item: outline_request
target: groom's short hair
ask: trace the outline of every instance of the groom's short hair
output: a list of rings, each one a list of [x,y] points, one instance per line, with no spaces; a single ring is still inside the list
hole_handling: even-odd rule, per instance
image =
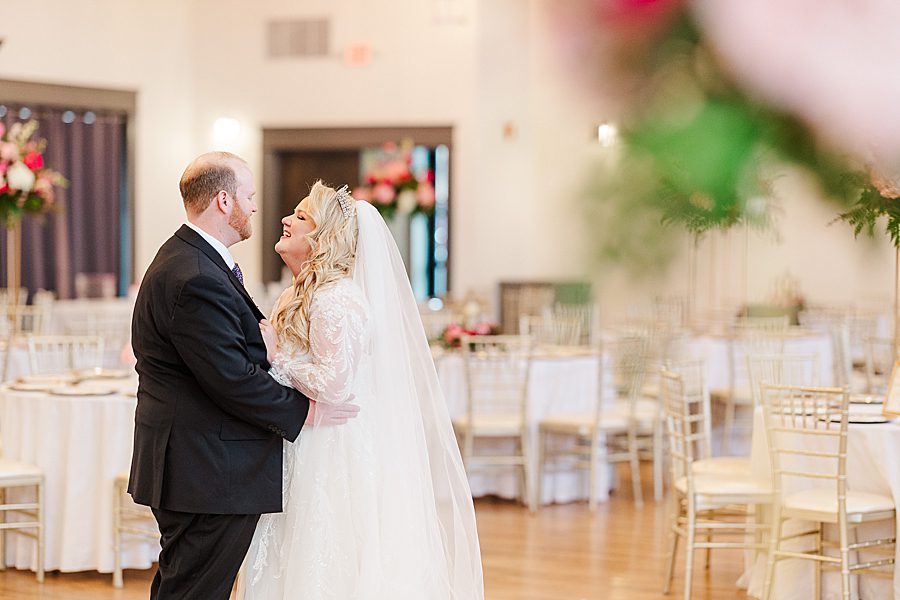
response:
[[[222,151],[216,151],[201,155],[192,161],[185,170],[181,178],[179,186],[185,207],[189,214],[199,214],[207,209],[212,198],[221,191],[226,191],[232,196],[236,196],[237,188],[237,179],[234,167],[235,162],[246,165],[245,161],[237,155]]]

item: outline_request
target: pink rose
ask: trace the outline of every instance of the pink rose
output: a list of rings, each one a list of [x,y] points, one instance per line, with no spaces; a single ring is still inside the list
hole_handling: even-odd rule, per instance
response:
[[[26,155],[23,160],[26,166],[32,170],[36,170],[40,169],[44,166],[44,162],[43,157],[40,153],[32,151],[27,154]]]
[[[0,139],[5,134],[6,130],[4,123],[0,122]]]
[[[435,190],[431,183],[423,182],[419,184],[416,193],[417,201],[420,206],[424,208],[432,208],[435,204]]]
[[[491,332],[491,325],[488,323],[481,323],[475,326],[475,331],[477,335],[489,335]]]
[[[396,160],[391,162],[386,166],[385,173],[386,171],[386,176],[393,180],[402,180],[410,176],[409,168],[405,162],[400,160]]]
[[[396,193],[394,187],[385,183],[380,183],[375,186],[372,192],[372,197],[376,203],[388,205],[393,202],[396,196]]]
[[[20,156],[19,150],[16,144],[11,142],[0,142],[0,160],[8,162],[14,162],[18,160]]]
[[[7,170],[9,166],[8,162],[4,160],[0,160],[0,174],[5,173],[6,173]]]

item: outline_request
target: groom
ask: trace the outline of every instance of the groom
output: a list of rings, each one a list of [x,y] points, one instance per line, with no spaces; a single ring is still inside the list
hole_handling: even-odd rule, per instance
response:
[[[318,409],[318,421],[337,425],[356,415],[357,407],[318,406],[298,391],[278,385],[267,373],[266,349],[259,326],[264,317],[243,286],[243,276],[227,247],[251,237],[250,217],[256,210],[254,181],[246,162],[231,153],[213,152],[199,156],[186,169],[179,184],[188,220],[160,249],[145,275],[133,310],[132,339],[139,377],[133,456],[128,490],[136,503],[151,507],[162,535],[159,568],[151,586],[151,600],[227,600],[261,513],[282,511],[282,438],[295,441],[305,421]]]

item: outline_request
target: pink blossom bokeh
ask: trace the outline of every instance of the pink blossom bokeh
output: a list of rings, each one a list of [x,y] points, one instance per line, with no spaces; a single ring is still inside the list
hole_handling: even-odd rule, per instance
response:
[[[883,169],[896,172],[900,166],[900,119],[896,118],[900,97],[900,79],[895,76],[895,66],[900,58],[900,36],[896,33],[900,20],[900,3],[895,0],[862,0],[831,2],[809,0],[695,0],[693,7],[704,32],[737,82],[749,91],[808,122],[832,145],[850,151],[866,162],[873,162]]]

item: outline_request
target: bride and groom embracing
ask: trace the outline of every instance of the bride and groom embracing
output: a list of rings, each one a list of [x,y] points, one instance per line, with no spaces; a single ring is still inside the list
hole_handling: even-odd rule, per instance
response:
[[[319,182],[282,222],[283,234],[275,248],[295,277],[267,321],[244,288],[242,274],[227,248],[251,236],[250,216],[256,211],[254,179],[246,163],[235,155],[219,152],[201,155],[186,168],[180,186],[188,221],[160,249],[145,275],[135,305],[132,336],[139,382],[129,491],[137,503],[150,506],[160,528],[162,550],[149,597],[159,600],[226,600],[240,571],[236,595],[243,600],[482,600],[482,570],[471,495],[418,312],[401,257],[384,221],[372,206]]]

